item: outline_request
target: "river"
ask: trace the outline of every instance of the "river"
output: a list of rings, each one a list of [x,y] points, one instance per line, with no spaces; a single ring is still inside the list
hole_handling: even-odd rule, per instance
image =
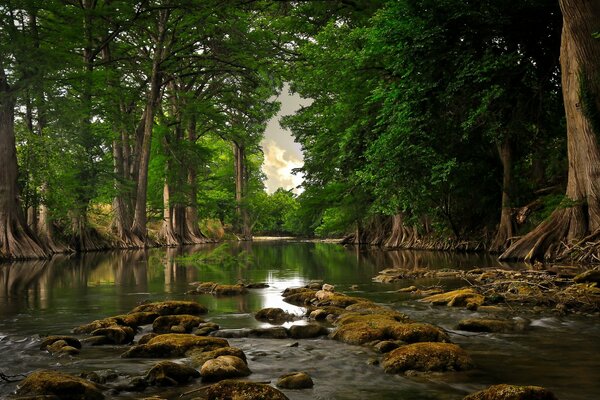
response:
[[[219,324],[223,328],[265,327],[270,325],[254,320],[253,313],[264,307],[279,307],[301,315],[302,309],[283,302],[280,293],[284,288],[302,286],[312,280],[324,280],[346,294],[365,297],[403,312],[416,320],[436,324],[450,331],[452,340],[462,346],[473,358],[477,366],[474,371],[415,377],[385,374],[379,366],[368,365],[375,355],[368,348],[347,345],[324,338],[298,341],[298,347],[290,347],[293,340],[229,339],[231,345],[239,347],[247,354],[253,381],[274,381],[282,374],[297,370],[307,371],[316,383],[312,390],[284,391],[290,399],[421,399],[452,400],[495,383],[545,386],[563,400],[600,399],[600,324],[597,316],[559,316],[547,311],[528,312],[517,316],[530,320],[530,328],[522,333],[502,334],[472,334],[452,330],[460,319],[479,314],[466,310],[426,305],[397,290],[411,284],[461,286],[461,282],[430,280],[409,281],[392,284],[373,283],[371,279],[382,269],[393,267],[462,268],[501,266],[493,257],[482,255],[347,248],[334,243],[275,242],[229,243],[181,249],[158,249],[87,254],[73,257],[56,257],[49,261],[22,262],[0,265],[0,372],[6,375],[26,374],[36,369],[47,368],[73,373],[111,369],[124,376],[142,375],[157,360],[120,359],[124,346],[84,347],[80,356],[59,359],[39,349],[40,336],[69,333],[76,326],[109,316],[124,313],[146,300],[195,299],[210,309],[206,318]],[[190,282],[211,281],[221,283],[266,282],[269,288],[251,290],[248,294],[234,297],[214,297],[210,295],[186,295]],[[198,381],[182,388],[166,389],[149,388],[143,393],[121,393],[113,398],[142,398],[157,394],[170,400],[201,385]],[[10,398],[16,384],[0,381],[0,398]],[[522,268],[526,265],[513,264],[501,267]]]

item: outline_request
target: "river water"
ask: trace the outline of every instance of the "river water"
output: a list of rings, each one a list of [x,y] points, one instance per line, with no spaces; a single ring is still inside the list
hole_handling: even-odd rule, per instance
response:
[[[283,302],[280,293],[284,288],[301,286],[312,280],[321,280],[335,285],[337,291],[370,299],[406,313],[416,320],[436,324],[450,331],[452,340],[467,350],[477,365],[475,371],[414,377],[385,374],[380,367],[368,364],[375,354],[366,348],[347,345],[324,338],[298,341],[298,347],[290,347],[294,340],[229,339],[230,344],[246,351],[252,373],[250,380],[275,382],[278,376],[296,370],[308,371],[316,384],[312,390],[284,391],[290,399],[460,399],[469,393],[496,383],[545,386],[563,400],[600,399],[600,324],[597,316],[559,316],[544,311],[513,315],[530,320],[530,328],[522,333],[504,334],[472,334],[452,330],[461,318],[480,315],[466,310],[426,305],[396,290],[409,285],[459,287],[461,282],[430,280],[407,281],[394,284],[373,283],[371,279],[381,270],[392,267],[420,268],[527,267],[523,265],[500,265],[494,258],[481,255],[347,248],[331,243],[256,242],[210,245],[183,249],[159,249],[88,254],[75,257],[57,257],[50,261],[24,262],[0,265],[0,373],[7,375],[26,374],[36,369],[47,368],[73,373],[111,369],[124,376],[141,376],[157,360],[120,359],[124,346],[84,347],[79,357],[57,358],[39,349],[40,337],[68,333],[76,326],[109,316],[124,313],[146,300],[193,299],[207,306],[211,312],[205,317],[224,328],[265,327],[270,325],[254,320],[253,313],[264,307],[280,307],[300,315],[303,310]],[[186,295],[190,282],[211,281],[221,283],[266,282],[269,288],[251,290],[248,294],[234,297],[214,297],[210,295]],[[143,393],[121,393],[113,398],[141,398],[156,394],[169,399],[195,397],[190,393],[200,385],[199,381],[182,388],[166,389],[149,388]],[[0,381],[0,399],[10,398],[16,384]]]

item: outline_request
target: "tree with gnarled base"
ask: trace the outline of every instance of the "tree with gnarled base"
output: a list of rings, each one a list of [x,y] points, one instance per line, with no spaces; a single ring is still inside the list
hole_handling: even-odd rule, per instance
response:
[[[518,259],[530,260],[555,258],[556,256],[568,254],[573,245],[600,240],[600,150],[598,141],[600,137],[600,40],[594,38],[594,34],[600,30],[600,2],[593,0],[561,0],[560,4],[563,16],[563,24],[561,50],[562,87],[567,124],[569,170],[565,201],[547,220],[515,243],[500,256],[501,260]],[[563,244],[567,246],[565,251]]]

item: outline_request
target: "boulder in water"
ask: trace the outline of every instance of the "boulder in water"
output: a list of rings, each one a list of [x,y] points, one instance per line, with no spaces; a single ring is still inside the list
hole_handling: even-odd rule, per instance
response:
[[[207,400],[268,400],[290,400],[283,393],[269,385],[258,383],[229,380],[225,380],[210,386],[206,389]]]
[[[145,380],[151,385],[164,386],[174,386],[186,383],[191,380],[200,376],[200,374],[196,369],[176,363],[168,361],[161,361],[150,369],[145,376]]]
[[[386,373],[403,373],[408,371],[431,372],[460,371],[470,369],[474,366],[472,360],[464,350],[455,344],[445,343],[424,342],[402,346],[386,354],[382,364]]]
[[[238,357],[231,355],[223,355],[207,361],[203,364],[200,371],[203,381],[217,381],[225,379],[241,377],[247,376],[251,373],[245,361]]]
[[[491,386],[481,391],[469,395],[464,398],[464,400],[557,400],[553,393],[542,387],[536,386],[519,386],[503,384]]]
[[[121,356],[125,358],[133,358],[137,357],[146,358],[162,358],[179,357],[184,356],[187,351],[194,349],[201,349],[204,351],[210,351],[218,348],[230,346],[225,339],[213,337],[205,337],[188,334],[163,334],[150,339],[147,343],[132,347]]]
[[[196,302],[190,301],[165,301],[161,302],[158,302],[143,304],[133,309],[129,314],[144,312],[155,313],[161,315],[176,315],[183,314],[198,315],[205,314],[209,311],[206,307]]]
[[[157,333],[190,333],[195,328],[205,321],[201,318],[194,315],[180,314],[178,315],[171,315],[161,316],[155,319],[153,323],[153,331]]]
[[[312,379],[306,372],[293,372],[280,376],[277,382],[276,386],[283,389],[302,389],[311,388],[315,385]]]
[[[54,396],[62,400],[101,400],[105,398],[100,390],[91,382],[81,378],[58,372],[46,370],[40,370],[32,373],[19,384],[16,393],[20,396],[47,396],[51,398]]]
[[[265,308],[258,311],[255,315],[255,319],[266,322],[278,323],[282,323],[287,321],[291,321],[295,319],[295,316],[287,312],[280,308]]]

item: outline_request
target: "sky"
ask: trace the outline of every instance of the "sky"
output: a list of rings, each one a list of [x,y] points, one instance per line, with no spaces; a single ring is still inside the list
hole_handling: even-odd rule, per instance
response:
[[[269,121],[266,129],[264,138],[261,143],[264,153],[264,163],[262,168],[267,178],[265,182],[266,189],[268,193],[272,193],[282,186],[285,190],[293,189],[295,193],[299,194],[302,190],[297,188],[302,182],[302,174],[292,175],[292,169],[301,167],[303,164],[303,157],[300,144],[295,143],[290,131],[284,129],[280,126],[279,121],[282,116],[294,114],[302,105],[309,105],[309,100],[302,99],[297,95],[290,95],[288,86],[286,84],[278,98],[281,103],[281,108],[278,114]]]

